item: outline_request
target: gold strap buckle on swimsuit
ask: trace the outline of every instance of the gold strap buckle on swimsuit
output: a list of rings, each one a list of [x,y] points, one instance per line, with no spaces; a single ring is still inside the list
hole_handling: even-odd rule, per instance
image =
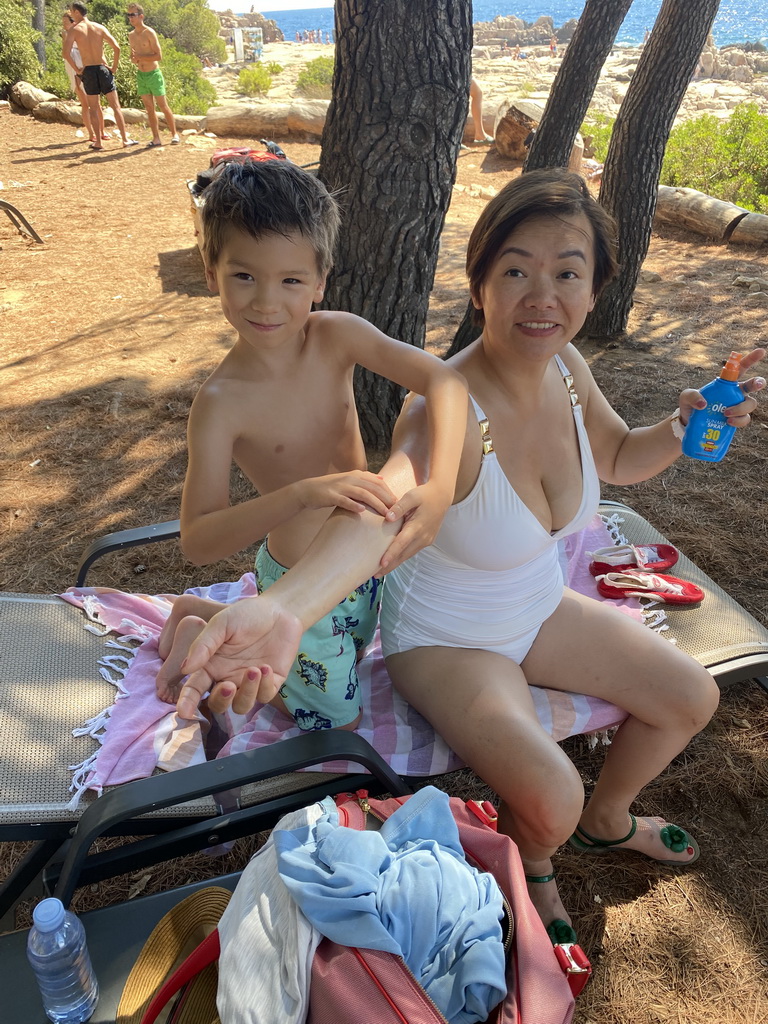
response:
[[[571,374],[567,374],[562,377],[567,388],[572,408],[579,405],[579,398],[574,386],[573,376]]]
[[[494,451],[492,439],[489,432],[489,422],[487,418],[482,420],[478,424],[480,428],[482,440],[482,446],[483,455],[488,455]]]

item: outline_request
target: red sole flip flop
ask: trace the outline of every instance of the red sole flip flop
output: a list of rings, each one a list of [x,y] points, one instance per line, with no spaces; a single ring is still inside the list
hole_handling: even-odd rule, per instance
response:
[[[597,589],[602,596],[615,599],[620,599],[630,596],[671,604],[688,605],[698,604],[704,597],[704,592],[692,583],[670,576],[640,572],[630,570],[626,572],[612,572],[596,577]]]
[[[622,544],[602,548],[588,554],[593,560],[589,566],[589,572],[594,576],[615,572],[623,572],[627,570],[657,573],[669,569],[678,561],[679,551],[671,544],[639,545]]]

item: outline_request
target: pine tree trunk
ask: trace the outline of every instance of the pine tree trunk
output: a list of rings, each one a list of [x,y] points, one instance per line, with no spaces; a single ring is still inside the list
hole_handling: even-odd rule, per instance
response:
[[[604,292],[586,323],[586,332],[594,336],[612,336],[625,331],[640,269],[649,247],[664,150],[678,109],[686,91],[718,10],[720,0],[665,0],[620,109],[613,131],[602,179],[600,202],[618,221],[620,275]]]
[[[34,0],[34,5],[33,28],[41,34],[33,45],[43,71],[47,70],[46,69],[45,38],[46,17],[45,16],[45,0]]]
[[[433,284],[440,237],[456,173],[456,160],[467,115],[472,31],[470,0],[335,0],[336,52],[332,99],[325,124],[319,175],[332,191],[339,190],[344,216],[339,246],[323,306],[357,313],[391,336],[424,348],[429,295]],[[401,388],[366,371],[358,371],[356,394],[364,441],[370,448],[385,450],[403,397]]]
[[[633,0],[587,0],[552,87],[544,113],[524,165],[523,172],[546,167],[567,167],[573,144],[586,114],[602,69],[623,20]]]

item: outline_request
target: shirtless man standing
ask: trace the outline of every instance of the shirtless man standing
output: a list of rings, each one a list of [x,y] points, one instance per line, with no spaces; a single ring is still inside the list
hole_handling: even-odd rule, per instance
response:
[[[171,144],[178,144],[180,140],[176,130],[174,116],[166,99],[164,78],[159,66],[162,54],[158,36],[154,30],[144,24],[144,8],[140,4],[129,3],[127,13],[133,29],[129,36],[132,62],[137,66],[137,87],[148,116],[149,124],[153,137],[148,146],[162,146],[155,104],[155,100],[163,113],[168,127],[171,133]]]
[[[64,42],[64,58],[81,78],[88,102],[95,140],[89,148],[103,150],[101,140],[104,134],[104,126],[100,95],[104,95],[112,109],[124,146],[138,145],[138,140],[128,139],[125,123],[113,77],[119,62],[120,46],[104,26],[88,20],[86,5],[78,1],[70,4],[69,10],[74,23]],[[111,69],[104,63],[104,42],[110,46],[113,52],[113,59]],[[82,69],[78,68],[71,58],[72,47],[76,44],[83,62]]]

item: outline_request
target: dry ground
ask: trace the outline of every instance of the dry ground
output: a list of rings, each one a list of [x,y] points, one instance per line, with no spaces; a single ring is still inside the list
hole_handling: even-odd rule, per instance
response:
[[[207,293],[194,240],[185,180],[208,163],[209,151],[227,140],[199,140],[176,147],[124,150],[113,140],[102,155],[90,153],[69,127],[43,123],[0,110],[2,198],[18,206],[45,240],[43,246],[30,242],[0,216],[0,355],[3,364],[0,584],[5,591],[56,592],[69,585],[86,541],[109,530],[176,517],[185,466],[185,419],[195,390],[231,342],[217,299]],[[662,813],[692,829],[704,850],[695,868],[679,873],[618,854],[599,869],[565,849],[556,861],[562,889],[596,973],[579,1004],[578,1024],[686,1022],[762,1022],[768,1020],[768,943],[766,846],[768,842],[768,698],[755,683],[728,691],[712,724],[638,801],[639,812]],[[765,253],[707,245],[689,235],[655,236],[646,266],[662,273],[662,283],[639,286],[628,337],[615,342],[581,344],[607,396],[630,423],[652,422],[673,409],[680,387],[708,381],[731,348],[746,351],[768,339],[763,300],[754,305],[731,283],[738,272],[756,275],[765,267]],[[682,459],[655,481],[610,493],[635,505],[763,622],[768,622],[766,463],[768,422],[764,402],[752,429],[737,439],[724,463],[713,467]],[[516,170],[490,152],[472,150],[459,158],[459,184],[444,232],[427,344],[438,353],[446,348],[467,302],[462,263],[468,232],[484,203],[475,186],[501,187]],[[188,585],[241,575],[248,555],[198,571],[185,564],[172,545],[160,545],[106,560],[92,581],[145,592],[176,591]],[[200,858],[153,871],[150,885],[174,884],[242,862],[247,850],[225,865]],[[568,746],[590,786],[602,757],[573,742]],[[80,897],[85,902],[125,897],[132,881],[123,879]],[[319,159],[317,145],[284,143],[290,158],[301,165]],[[17,843],[0,860],[3,874],[22,849]]]

